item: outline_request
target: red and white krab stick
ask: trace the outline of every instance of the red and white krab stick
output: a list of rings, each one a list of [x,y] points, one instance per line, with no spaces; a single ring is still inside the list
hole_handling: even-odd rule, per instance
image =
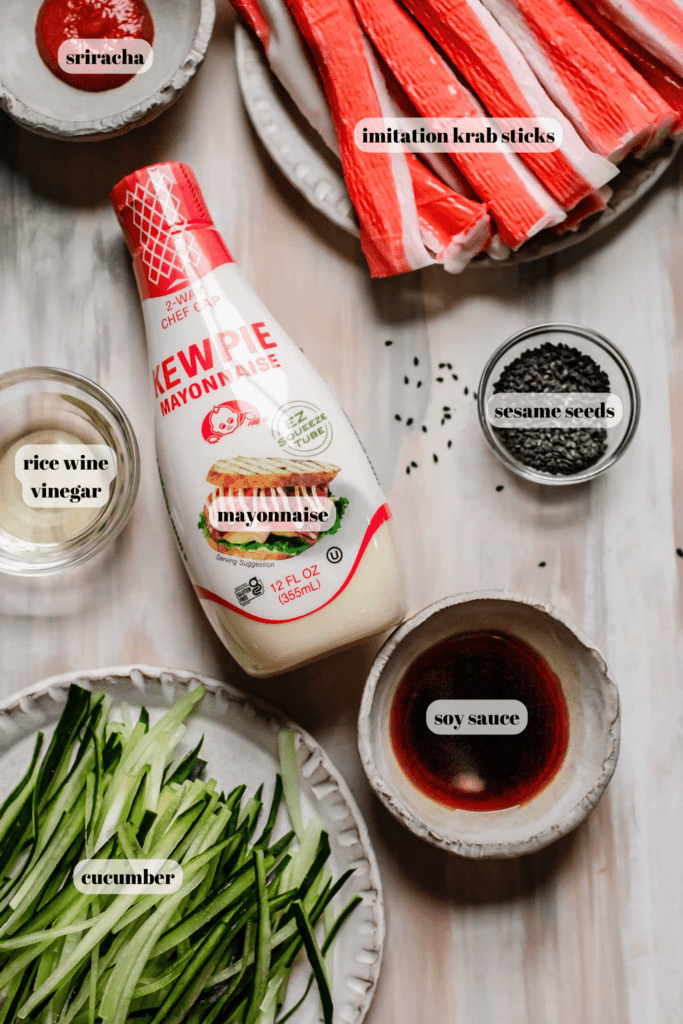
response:
[[[675,114],[669,106],[628,62],[583,16],[568,0],[483,0],[484,4],[521,50],[538,78],[554,101],[571,120],[591,149],[617,164],[630,152],[657,148],[669,134],[675,122]]]
[[[547,228],[558,233],[576,229],[584,220],[605,209],[612,195],[608,184],[619,172],[618,165],[629,153],[641,157],[657,150],[668,137],[683,134],[683,0],[337,0],[232,0],[237,10],[261,41],[272,68],[306,118],[341,160],[347,186],[360,223],[362,245],[373,276],[386,276],[424,267],[436,261],[455,273],[483,248],[498,259]],[[355,144],[354,129],[361,119],[402,117],[426,118],[553,118],[562,125],[563,143],[556,152],[462,152],[425,154],[361,152]]]
[[[364,27],[391,71],[416,109],[422,117],[480,117],[483,111],[472,95],[460,82],[410,15],[391,0],[353,0]],[[504,242],[514,249],[546,227],[561,223],[565,213],[527,169],[515,153],[451,153],[454,161],[482,200],[486,202],[495,218]]]
[[[678,0],[591,0],[591,5],[611,20],[628,35],[635,39],[648,51],[681,76],[683,76],[683,4]]]
[[[630,63],[669,105],[676,114],[676,122],[671,133],[678,137],[683,130],[683,80],[669,67],[623,30],[612,18],[601,11],[592,0],[574,0],[574,4],[611,44],[624,54]]]
[[[463,75],[492,117],[554,118],[562,124],[565,136],[563,148],[553,153],[523,153],[522,159],[559,203],[569,209],[613,178],[616,172],[603,157],[591,151],[582,143],[572,125],[547,94],[519,49],[479,0],[406,0],[406,5]]]
[[[289,0],[288,5],[315,59],[333,117],[346,183],[360,223],[361,244],[373,276],[386,276],[424,267],[434,262],[422,243],[411,179],[405,154],[361,153],[355,145],[354,130],[356,123],[366,117],[383,118],[385,114],[376,90],[361,31],[349,0]]]

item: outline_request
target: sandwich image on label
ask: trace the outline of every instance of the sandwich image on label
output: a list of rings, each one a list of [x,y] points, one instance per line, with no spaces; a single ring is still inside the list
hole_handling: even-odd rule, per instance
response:
[[[201,605],[222,642],[247,672],[260,677],[287,671],[394,627],[404,618],[403,587],[389,507],[363,447],[334,394],[252,290],[216,230],[191,169],[180,163],[167,163],[140,169],[122,180],[112,191],[112,201],[130,249],[142,302],[147,335],[158,466],[163,495],[179,551]]]
[[[208,496],[199,524],[210,546],[219,552],[257,560],[285,560],[305,552],[323,537],[337,534],[349,501],[345,496],[331,500],[329,486],[341,467],[311,460],[242,457],[215,462],[207,477],[207,482],[214,486],[214,491]],[[305,529],[292,530],[286,527],[301,524]]]

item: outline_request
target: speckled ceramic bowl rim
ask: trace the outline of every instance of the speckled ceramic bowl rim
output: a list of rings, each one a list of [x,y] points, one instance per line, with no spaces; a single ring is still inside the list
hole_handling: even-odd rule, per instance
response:
[[[117,113],[88,121],[76,121],[62,120],[38,113],[19,99],[0,81],[0,109],[4,109],[13,120],[33,133],[48,137],[82,141],[98,141],[127,132],[152,120],[173,103],[191,80],[202,63],[212,34],[216,11],[215,0],[199,0],[200,16],[196,33],[189,51],[176,71],[152,96]]]
[[[364,690],[358,721],[358,739],[361,761],[371,786],[382,802],[399,821],[419,837],[444,850],[474,859],[510,858],[538,851],[575,829],[597,804],[614,774],[619,754],[620,738],[620,704],[618,690],[608,673],[606,662],[593,643],[554,607],[517,594],[504,591],[480,591],[447,597],[425,608],[403,623],[387,640],[375,659]],[[548,615],[567,629],[595,660],[603,678],[606,715],[609,725],[604,737],[604,756],[600,770],[592,787],[561,820],[526,840],[501,843],[484,843],[455,838],[422,822],[411,809],[397,799],[382,778],[373,756],[370,729],[371,710],[384,669],[405,638],[438,612],[451,607],[477,601],[498,601],[520,603]]]

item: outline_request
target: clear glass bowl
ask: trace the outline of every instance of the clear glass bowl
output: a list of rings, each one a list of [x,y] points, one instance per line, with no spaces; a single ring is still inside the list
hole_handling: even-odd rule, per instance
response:
[[[484,368],[478,391],[479,420],[486,440],[491,448],[508,469],[527,480],[551,486],[571,485],[592,480],[613,465],[624,453],[633,439],[640,418],[640,394],[636,378],[630,364],[614,344],[598,333],[577,325],[558,323],[548,323],[528,328],[512,336],[495,351]],[[617,426],[607,429],[607,449],[596,463],[576,473],[566,475],[554,474],[538,470],[518,460],[500,439],[505,430],[496,431],[486,417],[487,402],[494,393],[494,387],[506,367],[526,351],[535,349],[546,342],[566,344],[591,357],[609,376],[612,394],[618,395],[623,404],[623,418]]]
[[[0,374],[0,466],[3,470],[0,485],[0,571],[19,576],[35,576],[55,573],[90,559],[113,541],[126,524],[136,499],[140,476],[139,450],[133,429],[125,413],[112,397],[95,383],[75,373],[48,367],[33,367]],[[31,509],[22,501],[20,484],[13,472],[13,457],[9,451],[24,439],[33,444],[50,443],[56,432],[61,441],[68,437],[72,443],[107,445],[116,453],[117,475],[110,485],[109,500],[100,508],[74,510],[76,517],[65,521],[52,514],[71,510]]]

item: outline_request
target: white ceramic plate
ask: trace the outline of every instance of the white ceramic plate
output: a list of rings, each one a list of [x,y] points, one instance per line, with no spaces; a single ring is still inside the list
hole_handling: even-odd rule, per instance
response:
[[[308,200],[313,206],[346,231],[358,235],[358,227],[338,159],[323,146],[313,141],[315,134],[283,95],[283,91],[272,74],[262,50],[244,27],[238,23],[236,30],[237,69],[242,96],[252,124],[269,154],[285,176]],[[560,237],[544,232],[532,239],[505,261],[496,261],[484,254],[471,263],[472,267],[509,266],[542,258],[576,246],[614,222],[651,190],[671,164],[682,144],[670,142],[646,161],[627,161],[620,175],[611,184],[614,194],[607,210],[584,223],[579,230]]]
[[[333,986],[336,1024],[361,1024],[367,1012],[377,983],[381,963],[384,934],[382,891],[376,860],[363,819],[345,783],[313,738],[271,707],[223,683],[188,672],[135,666],[67,674],[47,679],[0,703],[0,801],[16,785],[29,764],[37,731],[51,732],[61,713],[70,683],[111,694],[115,706],[125,700],[132,707],[147,706],[152,722],[185,691],[202,684],[208,692],[196,714],[189,720],[187,733],[178,751],[188,753],[203,734],[205,738],[201,756],[208,762],[207,776],[216,778],[220,788],[228,789],[245,782],[249,796],[263,783],[266,809],[273,791],[277,766],[277,733],[282,727],[294,729],[298,739],[298,759],[301,771],[304,820],[312,816],[320,818],[331,838],[331,865],[336,877],[352,866],[356,870],[337,900],[340,909],[357,892],[364,899],[339,935],[334,947]],[[319,1024],[319,1000],[313,992],[292,1019],[292,1024]],[[288,1003],[295,1002],[307,982],[308,970],[303,963],[291,978]],[[282,834],[290,827],[282,810],[275,835]]]
[[[22,126],[38,134],[57,138],[81,140],[97,140],[121,134],[156,117],[176,100],[202,63],[212,32],[215,15],[215,0],[147,0],[155,25],[154,60],[151,68],[115,89],[92,93],[71,87],[57,78],[43,63],[35,42],[35,24],[41,0],[0,0],[0,21],[4,42],[0,50],[0,106]]]

